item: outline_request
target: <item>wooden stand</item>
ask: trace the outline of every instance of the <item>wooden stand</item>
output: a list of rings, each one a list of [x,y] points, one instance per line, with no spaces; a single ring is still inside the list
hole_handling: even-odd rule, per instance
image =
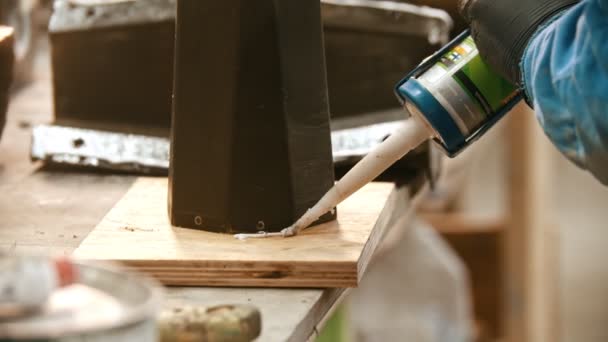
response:
[[[50,72],[46,63],[40,63],[35,82],[21,91],[12,99],[4,138],[0,144],[0,194],[0,254],[70,255],[116,203],[129,189],[136,177],[129,175],[118,176],[101,172],[72,172],[40,167],[40,163],[31,163],[28,153],[32,131],[22,128],[22,122],[37,124],[52,121],[52,94]],[[258,341],[308,341],[317,335],[333,308],[339,304],[349,291],[343,288],[294,288],[288,289],[272,288],[170,287],[165,290],[166,294],[165,309],[184,306],[212,306],[230,304],[241,304],[254,305],[261,310],[263,329]],[[395,203],[389,203],[391,208],[387,213],[402,215],[406,209],[411,210],[409,197],[419,188],[404,186],[395,192]],[[166,203],[159,203],[158,214],[166,215]],[[378,221],[392,223],[395,218],[379,216]],[[212,234],[188,229],[180,229],[191,233]],[[125,248],[130,249],[139,243],[133,243]],[[110,244],[106,250],[113,250]]]
[[[167,180],[163,178],[140,178],[81,244],[74,254],[80,258],[121,262],[154,276],[167,285],[188,285],[288,287],[355,287],[359,282],[376,248],[395,216],[403,215],[404,209],[397,206],[400,192],[396,191],[389,197],[394,186],[390,183],[371,183],[344,201],[340,206],[341,214],[338,220],[307,229],[297,236],[289,238],[279,237],[241,241],[229,235],[172,227],[165,211],[167,187]],[[408,196],[405,187],[402,196]]]

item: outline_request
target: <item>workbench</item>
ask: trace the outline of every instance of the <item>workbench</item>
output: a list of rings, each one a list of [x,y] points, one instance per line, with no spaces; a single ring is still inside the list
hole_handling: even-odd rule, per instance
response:
[[[36,81],[14,95],[9,109],[7,125],[0,144],[0,253],[17,254],[31,253],[69,255],[132,185],[137,176],[125,174],[115,174],[82,170],[50,168],[29,160],[29,153],[32,125],[52,122],[52,91],[48,67],[44,65]],[[223,288],[201,287],[178,288],[167,288],[167,307],[182,304],[207,306],[217,304],[238,303],[255,305],[261,310],[263,322],[261,341],[302,341],[314,339],[324,322],[348,291],[340,288],[322,289]],[[398,207],[409,208],[409,189],[401,186]]]

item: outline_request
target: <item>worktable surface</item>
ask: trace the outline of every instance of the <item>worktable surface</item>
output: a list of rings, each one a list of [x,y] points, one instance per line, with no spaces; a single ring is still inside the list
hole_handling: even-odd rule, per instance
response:
[[[36,81],[13,96],[3,137],[0,142],[0,253],[70,254],[129,188],[137,177],[132,175],[120,175],[79,170],[68,170],[52,169],[30,161],[29,156],[32,125],[52,122],[52,92],[49,71],[41,73]],[[207,306],[218,304],[239,303],[256,305],[262,311],[263,329],[260,341],[303,341],[315,336],[317,331],[333,308],[345,294],[346,289],[295,289],[194,287],[182,288],[173,287],[167,290],[167,307],[182,304]],[[401,202],[400,207],[408,205]],[[403,201],[407,202],[406,194]]]

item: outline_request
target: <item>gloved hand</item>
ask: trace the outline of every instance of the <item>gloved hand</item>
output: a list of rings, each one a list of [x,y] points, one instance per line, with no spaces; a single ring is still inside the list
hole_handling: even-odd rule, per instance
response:
[[[589,171],[601,182],[608,185],[608,116],[606,112],[608,105],[608,17],[608,0],[585,0],[566,11],[557,19],[552,21],[536,34],[526,49],[521,63],[524,88],[530,102],[534,106],[536,115],[546,134],[563,154],[579,166]]]
[[[521,74],[519,64],[528,42],[539,26],[564,9],[578,2],[578,0],[461,0],[459,7],[460,12],[470,26],[472,36],[484,61],[514,84],[521,85]]]
[[[608,0],[584,0],[575,5],[573,0],[466,0],[460,3],[463,14],[471,24],[472,32],[483,58],[497,70],[516,83],[524,88],[528,103],[534,107],[536,115],[546,134],[563,154],[578,166],[587,170],[602,183],[608,185],[608,116],[606,112],[608,103]]]

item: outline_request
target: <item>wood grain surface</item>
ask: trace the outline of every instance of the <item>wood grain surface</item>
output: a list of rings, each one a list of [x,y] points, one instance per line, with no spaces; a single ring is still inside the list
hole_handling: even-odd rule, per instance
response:
[[[387,224],[376,223],[393,188],[391,183],[371,183],[345,201],[339,208],[339,219],[304,231],[301,235],[287,239],[281,238],[238,240],[229,235],[212,233],[197,230],[171,227],[167,213],[167,178],[139,178],[128,192],[115,206],[75,251],[75,257],[87,259],[119,261],[152,275],[167,285],[261,286],[266,287],[356,287]]]

